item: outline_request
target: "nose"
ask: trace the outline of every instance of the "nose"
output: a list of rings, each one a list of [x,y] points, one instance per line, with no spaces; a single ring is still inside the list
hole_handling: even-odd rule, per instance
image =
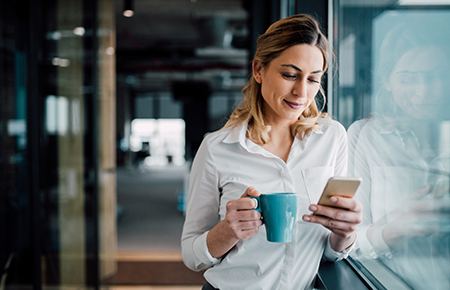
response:
[[[419,76],[415,84],[411,85],[411,89],[412,93],[410,97],[412,103],[418,104],[430,102],[435,102],[434,97],[440,95],[441,88],[441,84],[437,81],[433,79],[428,79],[424,76]]]
[[[415,96],[421,98],[425,97],[430,91],[431,88],[429,82],[428,84],[423,76],[419,76],[418,80],[414,87],[415,87]]]
[[[305,79],[301,79],[295,83],[292,90],[293,95],[294,95],[301,98],[307,98],[307,80]]]

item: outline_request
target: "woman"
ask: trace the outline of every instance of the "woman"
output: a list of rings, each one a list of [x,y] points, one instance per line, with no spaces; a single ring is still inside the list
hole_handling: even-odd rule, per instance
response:
[[[207,136],[198,151],[192,166],[189,198],[182,238],[183,260],[188,267],[196,271],[206,269],[205,278],[209,283],[203,289],[312,289],[322,255],[329,260],[338,260],[346,257],[356,237],[356,228],[361,218],[361,204],[352,198],[334,198],[336,208],[315,205],[329,177],[346,175],[347,166],[347,142],[345,129],[338,123],[321,114],[317,108],[315,98],[319,91],[322,77],[328,66],[328,44],[316,21],[308,15],[297,15],[275,22],[258,40],[258,46],[252,65],[253,73],[247,85],[243,90],[244,99],[240,107],[235,110],[224,128]],[[246,196],[259,196],[261,192],[280,192],[299,192],[299,210],[292,243],[272,243],[267,241],[260,213],[254,210],[255,202]],[[311,211],[321,215],[312,215]]]

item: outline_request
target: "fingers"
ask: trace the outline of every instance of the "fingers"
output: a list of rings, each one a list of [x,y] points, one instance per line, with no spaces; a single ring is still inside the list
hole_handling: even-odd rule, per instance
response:
[[[435,198],[442,198],[446,196],[449,196],[450,188],[450,186],[447,184],[443,186],[438,186],[432,191],[434,199]]]
[[[356,231],[358,225],[362,220],[362,206],[360,202],[353,198],[339,197],[331,197],[331,202],[337,207],[331,207],[311,204],[309,208],[314,214],[310,215],[304,215],[303,220],[307,222],[316,223],[320,224],[329,229],[340,237],[346,238]]]
[[[337,233],[339,236],[346,237],[357,230],[357,227],[359,223],[355,222],[350,222],[342,220],[338,220],[322,216],[321,216],[314,215],[309,218],[309,222],[311,222],[321,224],[325,227],[333,232]],[[305,221],[305,217],[304,215],[304,219]]]
[[[259,228],[262,224],[262,223],[261,219],[256,219],[240,220],[231,218],[227,218],[228,224],[229,222],[229,227],[234,231],[240,231],[251,230]]]
[[[341,215],[342,220],[331,218],[326,216],[314,215],[304,215],[303,220],[307,222],[320,224],[334,233],[340,237],[345,238],[349,237],[356,232],[358,224],[360,223],[361,218],[353,216],[352,215],[348,216],[345,213]],[[339,211],[344,211],[343,209]]]
[[[228,202],[226,207],[227,213],[235,211],[252,210],[256,208],[258,204],[256,200],[251,198],[248,198],[248,196],[256,197],[260,196],[260,193],[253,187],[249,187],[244,193],[241,197],[241,198],[236,200],[232,200]],[[258,218],[261,216],[258,212],[259,217]]]
[[[227,211],[228,212],[233,211],[252,210],[256,208],[257,206],[257,201],[254,199],[245,197],[237,200],[232,200],[228,202],[226,207]]]
[[[253,209],[254,209],[258,207],[258,203],[255,199],[245,198],[250,196],[255,197],[256,197],[260,196],[260,192],[258,191],[253,187],[248,187],[244,193],[239,200],[234,201],[239,203],[237,204],[233,204],[233,206],[238,206],[234,209],[238,210]],[[227,209],[228,211],[228,206]]]
[[[432,215],[444,213],[448,213],[450,210],[450,199],[425,199],[427,200],[422,200],[411,202],[405,206],[414,214],[420,215]]]
[[[349,223],[355,223],[357,224],[361,222],[362,218],[362,216],[361,211],[352,211],[344,209],[338,208],[333,208],[331,207],[321,206],[312,205],[308,208],[314,213],[313,217],[321,216],[326,217],[333,220],[346,222]]]
[[[260,196],[259,190],[258,192],[254,187],[248,187],[247,189],[241,197],[253,196],[254,197]]]
[[[227,211],[227,217],[228,219],[236,221],[241,222],[256,220],[261,220],[261,213],[255,210],[249,209],[251,210],[233,210]]]
[[[362,207],[361,203],[354,198],[351,198],[339,196],[333,196],[329,199],[334,205],[336,207],[344,209],[351,211],[356,212],[362,211]],[[322,208],[327,208],[319,205],[318,207],[320,211],[321,209]]]
[[[230,230],[235,238],[240,239],[245,239],[250,237],[258,233],[259,228],[262,224],[261,215],[258,211],[250,209],[251,210],[228,210],[228,204],[227,206],[227,213],[225,219],[228,225],[229,230]],[[242,198],[235,202],[241,201],[241,203],[251,202],[254,200],[247,198]],[[231,201],[227,204],[233,203]]]
[[[225,219],[228,224],[228,228],[230,229],[233,234],[235,238],[241,239],[245,239],[250,237],[254,235],[258,232],[259,228],[262,224],[261,213],[253,209],[257,208],[257,201],[247,196],[259,196],[260,194],[255,188],[249,187],[241,197],[240,199],[234,200],[229,201],[226,206],[227,213]]]
[[[253,227],[249,227],[249,229],[243,229],[235,228],[231,228],[231,232],[232,232],[234,238],[241,240],[244,240],[251,237],[255,235],[259,232],[259,226],[255,226]]]
[[[424,186],[417,189],[409,195],[408,199],[415,200],[422,198],[429,194],[432,191],[433,187],[432,185],[427,185],[429,186]]]

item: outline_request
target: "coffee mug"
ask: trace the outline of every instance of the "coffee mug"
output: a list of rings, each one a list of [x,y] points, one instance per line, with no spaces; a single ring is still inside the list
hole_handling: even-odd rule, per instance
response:
[[[264,193],[257,197],[249,197],[257,200],[258,206],[254,209],[261,212],[266,229],[267,240],[271,242],[291,242],[292,238],[293,230],[296,218],[297,212],[298,194],[281,192],[279,193]]]

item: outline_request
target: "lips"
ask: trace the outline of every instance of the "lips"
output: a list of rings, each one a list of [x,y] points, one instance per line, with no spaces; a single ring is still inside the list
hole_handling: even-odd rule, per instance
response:
[[[297,110],[301,108],[302,108],[303,104],[294,102],[289,102],[291,101],[284,100],[285,103],[292,109]]]

